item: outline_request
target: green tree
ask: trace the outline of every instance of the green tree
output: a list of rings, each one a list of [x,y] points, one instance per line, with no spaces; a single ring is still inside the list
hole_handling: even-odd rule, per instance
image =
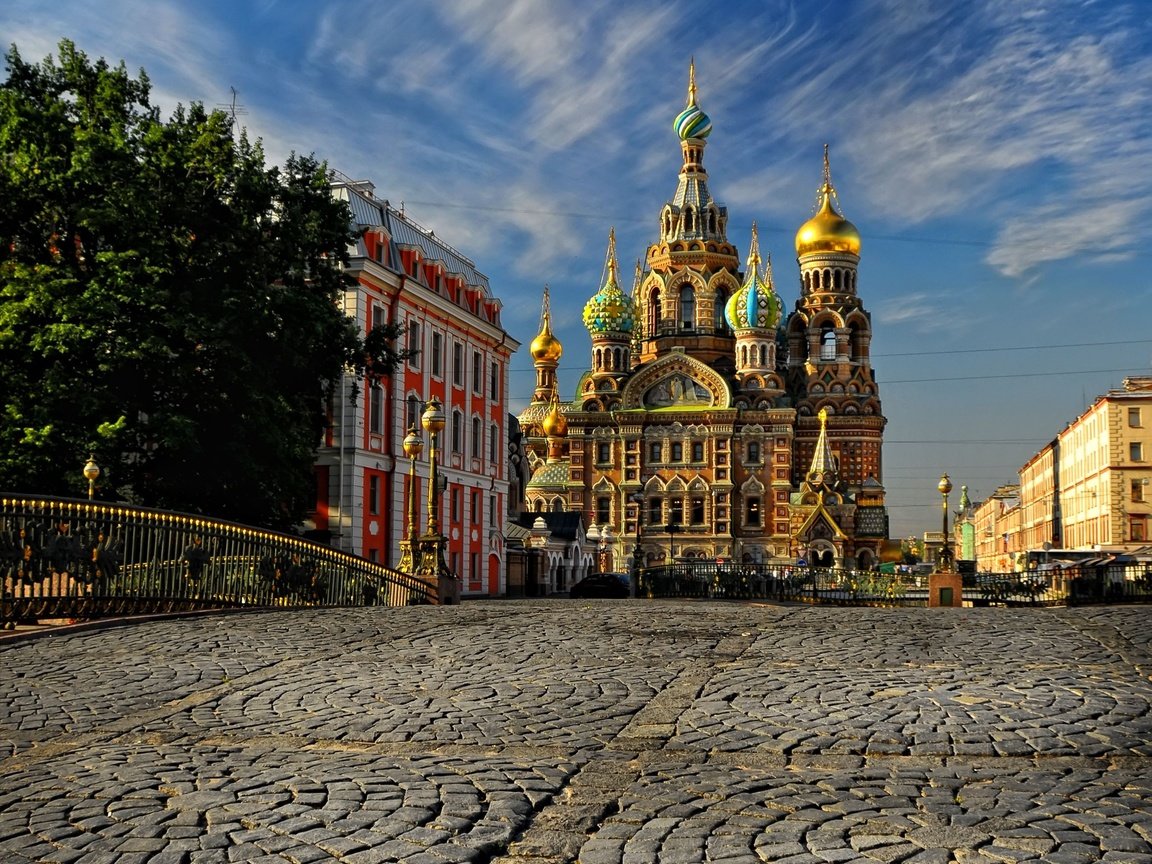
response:
[[[265,166],[261,144],[235,134],[229,116],[194,103],[164,120],[149,100],[148,76],[88,58],[65,40],[56,58],[29,65],[13,46],[6,56],[9,75],[0,93],[0,489],[68,494],[84,490],[78,471],[91,449],[107,472],[103,495],[268,525],[290,525],[302,515],[313,489],[311,466],[325,422],[328,395],[344,370],[371,377],[390,373],[404,353],[394,351],[395,329],[384,327],[362,337],[355,323],[337,307],[352,233],[348,206],[330,196],[328,168],[311,157],[293,155],[282,168]]]

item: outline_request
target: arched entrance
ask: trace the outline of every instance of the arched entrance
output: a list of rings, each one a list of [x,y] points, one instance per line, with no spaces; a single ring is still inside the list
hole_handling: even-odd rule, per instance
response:
[[[810,547],[807,554],[807,559],[808,565],[812,567],[831,568],[836,566],[836,550],[832,545],[826,542],[816,541]]]

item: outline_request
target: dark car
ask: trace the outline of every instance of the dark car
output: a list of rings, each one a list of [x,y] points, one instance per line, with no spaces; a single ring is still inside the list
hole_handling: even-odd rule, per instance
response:
[[[595,598],[608,599],[620,599],[629,597],[629,586],[616,574],[604,573],[602,574],[593,574],[578,582],[570,589],[569,596],[575,599],[591,599]]]

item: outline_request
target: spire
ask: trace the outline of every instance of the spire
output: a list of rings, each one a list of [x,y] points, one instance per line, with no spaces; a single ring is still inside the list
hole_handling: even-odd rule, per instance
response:
[[[753,274],[758,275],[758,270],[761,259],[759,249],[757,223],[753,221],[751,229],[751,238],[747,265],[749,269]]]
[[[807,475],[807,479],[810,485],[817,486],[824,484],[830,485],[835,481],[837,470],[835,459],[828,442],[826,426],[828,413],[826,408],[821,408],[818,414],[821,426],[819,435],[815,448],[812,462]]]
[[[690,67],[688,95],[686,104],[686,108],[696,105],[696,93],[697,91],[695,79],[694,56],[690,58]]]
[[[616,244],[614,227],[610,227],[610,231],[608,248],[606,256],[606,266],[608,273],[605,285],[618,285],[618,265],[616,251]]]

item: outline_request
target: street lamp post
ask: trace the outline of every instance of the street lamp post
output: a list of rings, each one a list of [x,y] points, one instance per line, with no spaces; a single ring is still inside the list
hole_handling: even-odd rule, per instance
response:
[[[440,506],[440,478],[438,472],[439,436],[446,426],[445,415],[439,400],[432,398],[427,404],[421,419],[422,426],[429,436],[430,469],[428,501],[428,518],[427,533],[422,537],[420,561],[415,573],[424,581],[435,587],[440,604],[456,603],[459,599],[459,586],[454,575],[445,562],[445,537],[440,530],[439,514]]]
[[[437,399],[433,398],[427,404],[421,420],[424,430],[430,434],[430,475],[428,501],[428,536],[438,534],[439,530],[438,512],[439,508],[439,486],[437,469],[439,465],[437,461],[439,436],[446,424],[445,416],[440,403]]]
[[[419,526],[418,509],[418,479],[416,473],[416,463],[423,451],[423,441],[414,423],[403,441],[403,451],[410,459],[410,469],[408,481],[408,519],[406,539],[401,542],[402,555],[398,568],[401,572],[414,574],[416,570]]]
[[[94,455],[90,455],[89,459],[83,468],[83,475],[88,481],[88,500],[94,500],[95,483],[101,473],[101,469],[94,459]]]
[[[953,487],[947,472],[941,476],[937,489],[942,495],[943,538],[938,569],[942,572],[952,572],[952,552],[948,528],[948,496]]]

